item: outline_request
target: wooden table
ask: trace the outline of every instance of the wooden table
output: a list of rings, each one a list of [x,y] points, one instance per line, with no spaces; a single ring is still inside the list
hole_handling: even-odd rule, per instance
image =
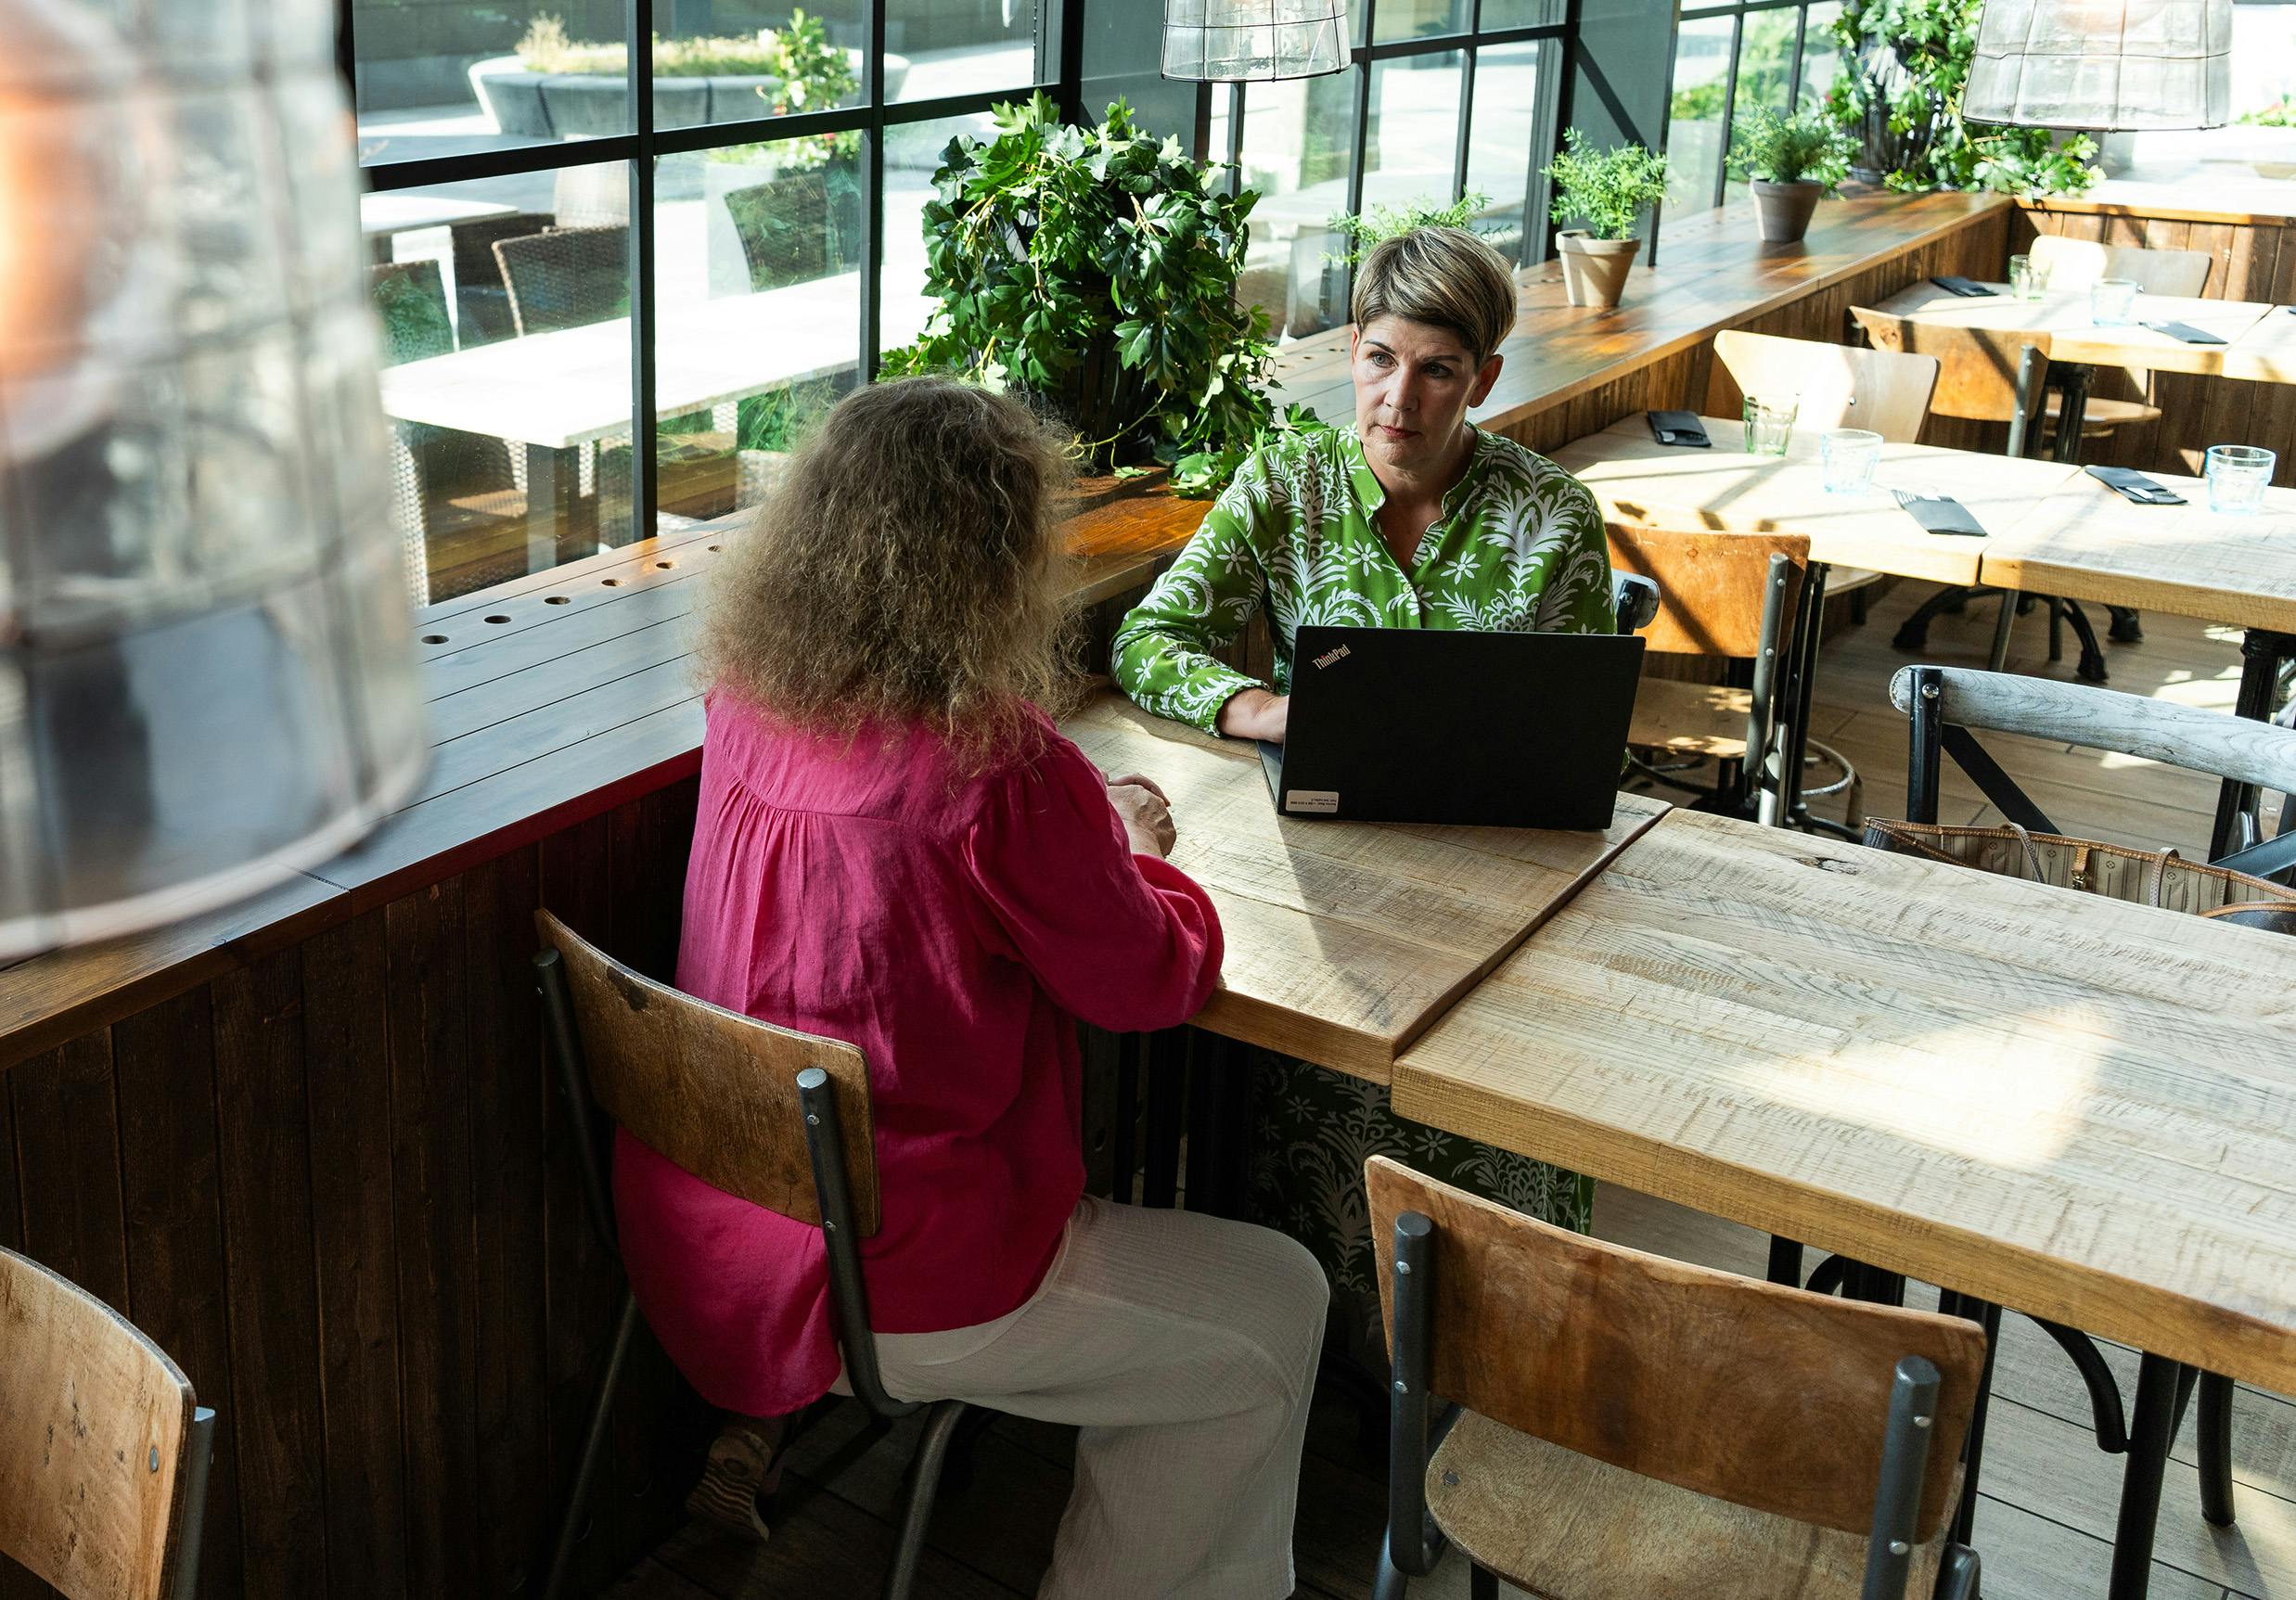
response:
[[[1885,442],[1873,492],[1855,495],[1832,494],[1823,488],[1816,429],[1796,429],[1785,457],[1750,455],[1743,451],[1743,424],[1722,418],[1703,419],[1713,447],[1707,450],[1660,445],[1638,415],[1571,444],[1554,457],[1595,492],[1607,521],[1621,526],[1807,534],[1813,560],[1954,584],[1976,583],[1987,539],[1927,533],[1889,493],[1899,488],[1953,494],[1993,533],[2016,524],[2079,473],[2066,464]]]
[[[1677,810],[1661,818],[1394,1064],[1397,1114],[2146,1350],[2130,1473],[2148,1473],[2156,1504],[2177,1362],[2296,1395],[2296,941]],[[2124,1495],[2113,1594],[2140,1594],[2152,1540],[2141,1493]]]
[[[1179,723],[1151,716],[1109,692],[1064,725],[1064,730],[1104,771],[1145,773],[1169,794],[1179,835],[1172,860],[1212,892],[1229,944],[1222,987],[1194,1024],[1229,1038],[1274,1048],[1375,1082],[1385,1082],[1397,1054],[1668,807],[1652,798],[1621,794],[1613,826],[1602,833],[1372,825],[1286,818],[1276,813],[1252,744],[1213,739]]]
[[[2138,326],[2099,326],[2090,320],[2088,289],[2051,290],[2033,300],[2014,299],[2006,284],[1990,284],[1997,292],[1991,298],[1960,297],[1925,281],[1887,299],[1876,309],[1888,314],[1940,326],[1985,328],[2047,337],[2051,361],[2086,365],[2119,365],[2204,376],[2249,376],[2226,371],[2226,359],[2238,340],[2276,308],[2264,303],[2138,294],[2132,315],[2146,321],[2187,323],[2228,340],[2225,345],[2190,344]]]

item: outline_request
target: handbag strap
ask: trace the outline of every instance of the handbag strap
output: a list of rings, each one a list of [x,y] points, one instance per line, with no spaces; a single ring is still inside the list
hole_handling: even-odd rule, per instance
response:
[[[2165,881],[2169,864],[2181,859],[2179,851],[2172,846],[2148,857],[2144,903],[2158,908],[2163,905]]]
[[[2047,881],[2039,851],[2027,826],[2014,819],[2006,824],[2014,833],[2020,844],[2033,882],[2043,883]],[[2045,827],[2042,831],[2051,831]]]

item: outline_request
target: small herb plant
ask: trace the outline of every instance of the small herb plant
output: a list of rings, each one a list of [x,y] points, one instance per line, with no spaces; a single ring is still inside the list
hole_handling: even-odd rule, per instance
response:
[[[1366,214],[1336,216],[1328,225],[1347,240],[1347,250],[1331,259],[1351,266],[1356,264],[1382,241],[1427,225],[1469,228],[1491,202],[1488,194],[1471,190],[1448,205],[1439,207],[1423,200],[1405,207],[1376,206]]]
[[[1175,490],[1216,493],[1271,416],[1263,388],[1273,352],[1264,312],[1235,302],[1255,192],[1230,197],[1173,140],[1144,135],[1121,99],[1096,128],[1063,124],[1054,103],[1040,93],[1024,105],[997,105],[993,139],[959,135],[945,147],[923,216],[928,290],[939,301],[919,340],[884,357],[889,375],[936,370],[1040,396],[1077,427],[1076,454],[1090,469],[1123,466],[1148,454],[1173,465]]]
[[[1594,238],[1624,241],[1635,237],[1640,212],[1663,201],[1667,158],[1632,143],[1606,151],[1594,149],[1582,130],[1571,128],[1565,134],[1565,147],[1544,171],[1555,185],[1551,216],[1557,223],[1583,222]]]
[[[1836,195],[1858,147],[1850,134],[1815,107],[1785,117],[1766,107],[1754,108],[1737,118],[1730,160],[1731,176],[1781,185],[1816,183],[1828,197]]]

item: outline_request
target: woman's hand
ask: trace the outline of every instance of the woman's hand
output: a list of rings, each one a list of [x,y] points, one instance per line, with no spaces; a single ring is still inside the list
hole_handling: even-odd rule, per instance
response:
[[[1135,774],[1111,777],[1109,782],[1109,800],[1123,826],[1134,852],[1166,857],[1176,837],[1166,798],[1159,787],[1144,776]]]
[[[1239,690],[1224,703],[1217,716],[1218,732],[1228,737],[1255,739],[1282,744],[1286,738],[1289,696],[1277,696],[1266,690],[1254,687]]]

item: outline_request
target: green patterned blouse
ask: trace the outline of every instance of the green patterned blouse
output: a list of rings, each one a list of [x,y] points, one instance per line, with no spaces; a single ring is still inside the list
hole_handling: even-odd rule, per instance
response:
[[[1562,468],[1501,436],[1477,429],[1470,462],[1405,573],[1380,537],[1373,517],[1386,497],[1352,431],[1308,429],[1263,449],[1248,460],[1179,556],[1124,621],[1112,643],[1113,674],[1120,687],[1143,709],[1212,732],[1224,701],[1257,681],[1214,659],[1211,652],[1230,644],[1263,603],[1270,614],[1276,694],[1289,691],[1295,631],[1305,624],[1433,628],[1473,631],[1610,632],[1615,624],[1604,522],[1593,495]]]

